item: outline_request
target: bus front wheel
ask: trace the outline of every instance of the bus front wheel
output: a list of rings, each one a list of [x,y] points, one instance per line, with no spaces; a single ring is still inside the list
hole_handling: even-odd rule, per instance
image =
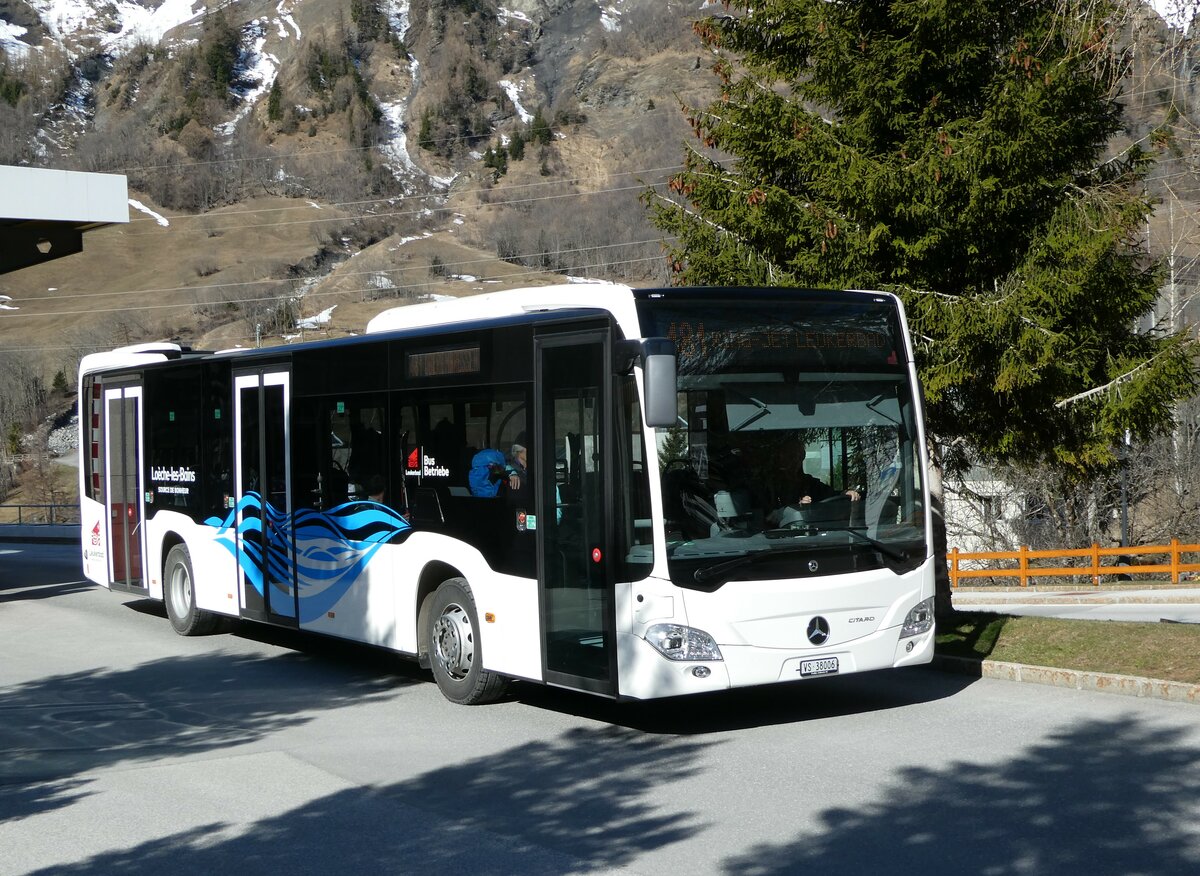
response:
[[[469,585],[462,577],[445,580],[433,594],[428,635],[428,652],[433,675],[443,695],[455,704],[472,705],[494,701],[502,696],[507,686],[507,678],[483,669],[476,607]]]
[[[204,635],[215,631],[220,618],[210,612],[197,609],[196,602],[193,571],[188,550],[182,543],[171,548],[164,563],[164,599],[169,620],[177,633],[185,636]]]

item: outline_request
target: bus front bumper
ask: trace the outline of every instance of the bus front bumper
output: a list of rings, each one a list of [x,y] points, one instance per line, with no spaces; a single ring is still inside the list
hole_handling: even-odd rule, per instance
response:
[[[828,650],[812,649],[801,651],[740,645],[720,645],[723,660],[699,661],[676,661],[665,658],[642,638],[629,634],[618,635],[618,663],[621,698],[648,699],[799,680],[929,663],[933,656],[936,627],[918,635],[898,639],[899,627],[888,627],[860,639],[842,643]]]

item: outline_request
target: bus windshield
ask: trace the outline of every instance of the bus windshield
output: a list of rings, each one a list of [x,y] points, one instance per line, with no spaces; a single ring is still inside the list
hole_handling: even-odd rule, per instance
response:
[[[675,427],[658,431],[658,454],[663,494],[665,534],[672,580],[681,586],[713,589],[735,581],[806,577],[889,567],[898,572],[918,566],[926,554],[925,520],[916,410],[896,306],[890,297],[858,293],[795,293],[776,298],[708,299],[647,298],[639,302],[643,332],[674,339],[678,352],[678,419]]]

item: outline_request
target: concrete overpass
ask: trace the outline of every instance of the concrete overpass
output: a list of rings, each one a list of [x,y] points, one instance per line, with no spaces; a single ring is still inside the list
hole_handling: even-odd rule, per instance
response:
[[[123,175],[91,173],[0,165],[0,274],[35,265],[82,251],[84,232],[110,225],[129,222],[127,178]]]

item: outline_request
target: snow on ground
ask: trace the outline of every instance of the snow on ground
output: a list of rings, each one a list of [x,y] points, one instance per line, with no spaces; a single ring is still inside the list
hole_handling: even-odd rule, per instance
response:
[[[500,7],[497,11],[498,20],[502,25],[511,20],[517,20],[529,24],[533,23],[531,18],[523,12]]]
[[[502,79],[498,84],[504,91],[513,104],[522,123],[527,124],[533,120],[533,115],[525,109],[521,102],[521,94],[523,90],[530,90],[531,84],[527,81],[516,82]]]
[[[409,154],[407,147],[407,135],[404,128],[406,111],[408,100],[404,99],[378,103],[383,117],[383,126],[386,132],[384,140],[381,144],[381,149],[390,160],[393,171],[413,175],[421,173]],[[416,67],[415,59],[411,66]]]
[[[147,214],[156,220],[157,224],[161,226],[169,226],[170,224],[167,218],[147,207],[139,201],[134,199],[129,199],[128,203],[134,209]]]
[[[26,28],[0,20],[0,48],[6,53],[19,58],[25,57],[31,49],[30,45],[22,41],[21,37],[28,33]]]
[[[379,148],[388,160],[392,171],[398,175],[417,176],[425,177],[437,188],[448,189],[456,177],[439,177],[425,173],[413,160],[407,146],[407,133],[405,127],[408,106],[412,96],[418,88],[420,67],[419,63],[415,57],[409,55],[409,69],[411,80],[408,96],[395,101],[379,102],[385,134],[380,143]]]
[[[306,329],[316,329],[329,324],[332,320],[332,314],[338,305],[334,305],[319,313],[313,316],[304,318],[297,320],[297,328]]]
[[[40,121],[35,149],[40,158],[50,159],[51,148],[59,153],[68,152],[74,143],[90,126],[94,113],[94,85],[75,69],[61,99],[49,107],[48,112],[43,115]]]
[[[168,31],[195,18],[204,7],[204,0],[164,0],[153,9],[128,0],[119,0],[115,2],[91,3],[84,0],[27,0],[52,35],[61,42],[67,37],[78,34],[98,36],[105,49],[111,51],[127,48],[139,42],[158,43]],[[109,18],[120,28],[114,32],[108,32],[105,27]],[[99,19],[97,8],[106,13],[105,19]]]
[[[608,7],[601,7],[600,18],[601,24],[606,31],[613,32],[621,31],[620,17],[623,11],[618,8],[621,0],[616,0],[615,4]]]
[[[77,0],[28,0],[29,5],[37,12],[39,17],[50,33],[60,40],[67,35],[71,35],[85,28],[94,12],[90,6]]]
[[[276,8],[282,22],[286,22],[293,30],[298,41],[303,37],[300,28],[291,14],[299,0],[280,0]],[[287,35],[280,22],[279,31],[280,40],[285,39]]]
[[[403,43],[410,25],[410,0],[387,0],[384,10],[391,28],[397,35]]]
[[[243,27],[243,35],[253,38],[253,45],[242,58],[246,67],[237,77],[249,87],[235,87],[231,89],[241,102],[239,109],[231,120],[214,126],[214,132],[228,139],[232,137],[239,123],[253,108],[257,102],[273,85],[278,71],[279,59],[265,51],[267,18],[260,18]]]
[[[426,231],[422,235],[401,237],[393,246],[388,246],[388,252],[394,252],[402,246],[408,243],[418,240],[427,238],[432,236],[431,232]]]
[[[156,8],[147,8],[126,0],[114,4],[119,12],[122,29],[118,33],[104,37],[103,41],[108,48],[128,48],[139,42],[157,44],[168,31],[196,17],[198,6],[203,11],[203,0],[165,0]]]

